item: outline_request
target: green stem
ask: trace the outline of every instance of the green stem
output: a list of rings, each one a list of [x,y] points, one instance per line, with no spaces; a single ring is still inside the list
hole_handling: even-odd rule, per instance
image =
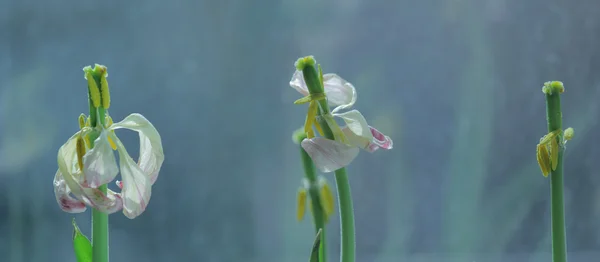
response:
[[[566,236],[563,191],[563,153],[564,147],[562,141],[562,131],[557,138],[560,146],[559,145],[558,161],[556,169],[551,172],[550,180],[551,202],[551,218],[552,252],[553,262],[567,262]],[[548,131],[562,130],[562,116],[560,100],[560,96],[558,91],[546,92],[546,103],[548,127]]]
[[[108,214],[99,211],[93,208],[92,213],[92,246],[93,262],[109,262],[108,255]],[[106,195],[107,189],[107,185],[103,185],[98,188]]]
[[[108,252],[109,241],[108,236],[108,214],[99,211],[95,209],[92,209],[92,246],[93,262],[108,262],[109,253]],[[102,193],[107,194],[107,184],[102,185],[98,188]],[[99,121],[101,125],[105,124],[104,118],[105,117],[101,116]],[[94,145],[95,136],[90,141],[91,145],[90,146],[92,149]],[[103,116],[105,111],[103,108],[102,108],[98,108],[99,116],[101,111]]]
[[[305,174],[305,178],[309,181],[310,186],[309,191],[312,207],[313,220],[315,225],[315,233],[318,233],[321,228],[321,240],[320,244],[319,261],[322,262],[326,262],[327,257],[326,254],[326,238],[325,225],[326,215],[322,206],[318,184],[315,167],[310,157],[300,145],[301,157]],[[301,142],[302,140],[306,138],[306,133],[297,137],[297,142]]]
[[[348,177],[347,176],[345,167],[335,171],[335,176],[338,193],[339,208],[341,224],[341,262],[355,262],[355,227],[353,205]]]
[[[339,207],[341,226],[341,247],[340,262],[355,262],[355,228],[353,206],[349,182],[345,167],[335,171],[336,187],[337,185]],[[299,61],[297,68],[303,72],[304,79],[311,94],[323,93],[324,89],[319,79],[319,75],[315,67],[314,58],[300,58],[304,61]],[[328,114],[330,111],[326,100],[319,100],[319,113],[318,121],[323,130],[324,136],[328,139],[335,140],[335,137],[331,129],[321,115]]]
[[[109,258],[108,245],[109,247],[108,230],[108,214],[99,211],[95,209],[92,209],[92,252],[93,262],[108,262]],[[101,106],[97,108],[94,107],[90,97],[89,101],[90,105],[90,119],[91,125],[94,129],[99,124],[105,127],[105,118],[106,110]],[[90,135],[90,148],[94,148],[94,142],[99,134],[94,131]],[[100,85],[100,76],[98,72],[93,72],[94,78],[99,87]],[[105,194],[107,193],[107,184],[99,186],[98,189]]]

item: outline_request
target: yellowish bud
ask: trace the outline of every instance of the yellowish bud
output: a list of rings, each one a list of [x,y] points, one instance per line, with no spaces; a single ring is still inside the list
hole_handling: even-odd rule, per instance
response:
[[[101,85],[100,91],[101,91],[102,106],[106,109],[108,109],[110,106],[110,93],[108,83],[105,74],[103,74],[100,81]]]
[[[553,172],[556,168],[558,163],[558,156],[559,148],[558,144],[557,139],[552,139],[550,143],[550,158]]]
[[[564,131],[564,139],[567,141],[572,139],[574,135],[574,129],[570,127],[568,128]]]
[[[83,171],[83,156],[85,155],[86,151],[84,142],[81,136],[78,136],[76,142],[76,150],[78,165],[81,171],[82,169]]]
[[[547,177],[550,172],[550,161],[547,149],[545,144],[538,144],[537,147],[536,153],[537,161],[544,177]]]
[[[84,128],[85,126],[85,118],[86,118],[84,114],[83,113],[81,114],[80,115],[78,119],[79,124],[79,128],[80,130]]]
[[[312,128],[313,124],[315,124],[315,121],[318,109],[318,105],[315,101],[311,101],[309,105],[309,107],[305,122],[304,128],[305,134],[306,132],[309,139],[314,137],[314,132]]]
[[[334,197],[331,189],[326,181],[323,181],[321,184],[320,190],[320,194],[321,202],[324,210],[326,221],[330,215],[334,213],[334,205],[335,207]]]
[[[85,75],[85,79],[87,80],[88,84],[90,98],[94,107],[99,107],[101,103],[100,92],[96,82],[94,78],[91,73],[91,70],[86,70],[87,66],[85,69],[84,67]]]
[[[306,211],[306,206],[307,194],[306,189],[300,187],[297,193],[297,219],[298,221],[302,221]]]

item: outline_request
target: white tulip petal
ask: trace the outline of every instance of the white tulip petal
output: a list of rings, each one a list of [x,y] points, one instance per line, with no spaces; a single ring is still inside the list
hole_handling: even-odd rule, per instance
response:
[[[120,164],[122,181],[121,180],[123,203],[123,212],[126,217],[132,219],[140,215],[145,209],[151,197],[151,186],[152,184],[150,179],[128,154],[124,146],[118,138],[114,135],[110,137],[117,143],[117,149],[119,153]]]
[[[72,194],[80,201],[102,212],[110,214],[122,209],[122,201],[120,195],[110,190],[105,194],[98,189],[84,186],[84,176],[78,166],[76,152],[76,139],[79,134],[79,131],[69,139],[59,150],[57,159],[59,168],[60,170],[56,172],[61,174],[67,187],[70,189]]]
[[[54,178],[54,190],[56,199],[58,204],[63,211],[70,213],[79,213],[83,212],[87,209],[85,203],[79,200],[74,198],[70,195],[71,191],[67,185],[60,170],[57,171]]]
[[[304,139],[301,143],[301,145],[313,161],[316,167],[321,171],[326,173],[335,171],[350,164],[358,154],[359,150],[357,147],[350,146],[339,142],[320,137],[316,137],[311,139]]]
[[[108,189],[106,194],[102,193],[99,189],[95,188],[88,188],[82,187],[82,191],[84,192],[83,198],[88,204],[103,213],[110,214],[117,212],[123,208],[123,201],[120,194]]]
[[[151,184],[155,183],[164,160],[164,154],[160,135],[153,125],[141,114],[134,113],[128,116],[120,122],[114,124],[109,128],[112,130],[123,128],[132,130],[138,132],[140,141],[140,156],[138,160],[138,164],[141,169],[150,179]],[[124,161],[120,161],[122,165]]]
[[[303,72],[298,70],[296,70],[292,77],[289,84],[293,88],[304,96],[307,96],[309,93],[308,89],[303,77]]]
[[[324,74],[323,77],[324,90],[328,100],[330,106],[339,106],[333,109],[332,114],[342,109],[348,108],[354,105],[357,98],[357,94],[354,86],[336,74],[329,73],[331,74]]]
[[[115,157],[107,136],[108,131],[103,130],[98,138],[95,140],[93,148],[85,154],[83,158],[84,162],[84,168],[83,172],[89,187],[96,188],[102,185],[107,184],[114,180],[114,179],[118,173],[118,169]]]
[[[373,140],[373,136],[365,118],[358,110],[353,110],[346,112],[337,114],[333,114],[334,116],[342,118],[346,124],[348,129],[357,136],[358,136],[369,142]],[[351,144],[356,146],[363,147],[361,143],[361,145]]]

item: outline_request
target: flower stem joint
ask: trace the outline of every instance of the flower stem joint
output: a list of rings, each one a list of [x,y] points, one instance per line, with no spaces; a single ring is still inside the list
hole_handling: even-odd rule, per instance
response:
[[[565,149],[566,143],[574,137],[574,129],[570,127],[563,131],[560,128],[552,131],[542,137],[536,147],[536,156],[538,164],[545,178],[552,172],[556,170],[559,160],[559,152]],[[565,92],[565,89],[563,83],[559,81],[547,81],[542,88],[542,92],[548,96],[558,95]],[[559,118],[561,118],[561,112],[557,112]]]
[[[342,113],[342,110],[351,108],[355,103],[358,95],[354,86],[336,74],[323,74],[321,67],[311,55],[297,60],[295,64],[296,70],[290,81],[290,86],[303,95],[303,97],[295,101],[295,104],[310,103],[305,121],[304,130],[308,137],[301,142],[301,145],[311,158],[318,169],[323,172],[332,172],[350,164],[357,155],[360,148],[371,153],[381,148],[387,150],[392,149],[393,143],[390,138],[368,124],[366,120],[358,110],[350,110]],[[336,123],[336,118],[344,121],[346,125],[340,126]],[[313,126],[317,131],[320,136],[316,136]],[[329,106],[334,106],[334,109],[330,111]]]

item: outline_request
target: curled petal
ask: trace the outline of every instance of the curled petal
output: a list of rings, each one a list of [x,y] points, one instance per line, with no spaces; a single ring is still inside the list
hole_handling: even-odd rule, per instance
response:
[[[66,183],[60,170],[57,170],[54,179],[54,190],[56,199],[58,204],[63,211],[70,213],[80,213],[86,211],[86,204],[74,198],[70,195],[71,191],[66,184]]]
[[[301,143],[301,145],[311,158],[317,168],[321,171],[326,173],[331,172],[346,166],[352,162],[354,158],[358,155],[359,149],[356,147],[351,146],[335,141],[320,137],[316,137],[311,139],[304,139]]]
[[[157,178],[164,159],[163,149],[160,135],[153,125],[141,114],[134,113],[128,116],[120,122],[114,124],[109,128],[112,130],[123,128],[132,130],[138,132],[140,141],[140,155],[138,160],[138,164],[144,174],[150,178],[151,185],[155,182]],[[115,141],[116,137],[112,137],[113,141]],[[123,163],[122,159],[120,162]]]
[[[77,164],[76,147],[76,138],[79,134],[79,131],[67,141],[59,150],[57,159],[59,168],[60,169],[56,172],[61,174],[67,187],[76,198],[87,205],[109,214],[116,212],[122,208],[122,201],[120,195],[110,190],[107,191],[107,194],[102,193],[99,189],[84,186],[84,176],[79,168]]]
[[[304,80],[302,71],[296,70],[292,77],[289,84],[293,88],[304,96],[310,95],[309,94],[308,88]]]
[[[89,187],[96,188],[102,185],[110,183],[115,178],[118,173],[118,169],[114,154],[107,135],[108,131],[103,130],[100,135],[95,141],[95,146],[83,156],[84,168],[83,172],[85,175],[85,179],[89,186]]]
[[[113,135],[112,138],[117,144],[117,149],[119,153],[122,182],[121,181],[123,202],[123,212],[128,218],[132,219],[140,215],[145,209],[151,197],[151,180],[129,155],[124,146],[118,138]]]
[[[393,148],[393,142],[390,138],[371,126],[368,127],[372,135],[372,139],[370,140],[364,138],[355,134],[349,127],[345,126],[341,128],[347,139],[349,144],[359,147],[371,153],[381,148],[388,150]]]
[[[376,129],[370,126],[369,127],[371,132],[373,136],[373,139],[368,148],[367,151],[372,152],[380,148],[388,150],[393,148],[393,142],[390,137],[387,136],[382,133]]]
[[[354,86],[336,74],[328,73],[330,74],[324,74],[323,77],[324,90],[326,95],[328,99],[329,104],[333,106],[339,106],[332,110],[332,114],[342,109],[348,108],[354,105],[356,101],[357,97],[356,91]]]

